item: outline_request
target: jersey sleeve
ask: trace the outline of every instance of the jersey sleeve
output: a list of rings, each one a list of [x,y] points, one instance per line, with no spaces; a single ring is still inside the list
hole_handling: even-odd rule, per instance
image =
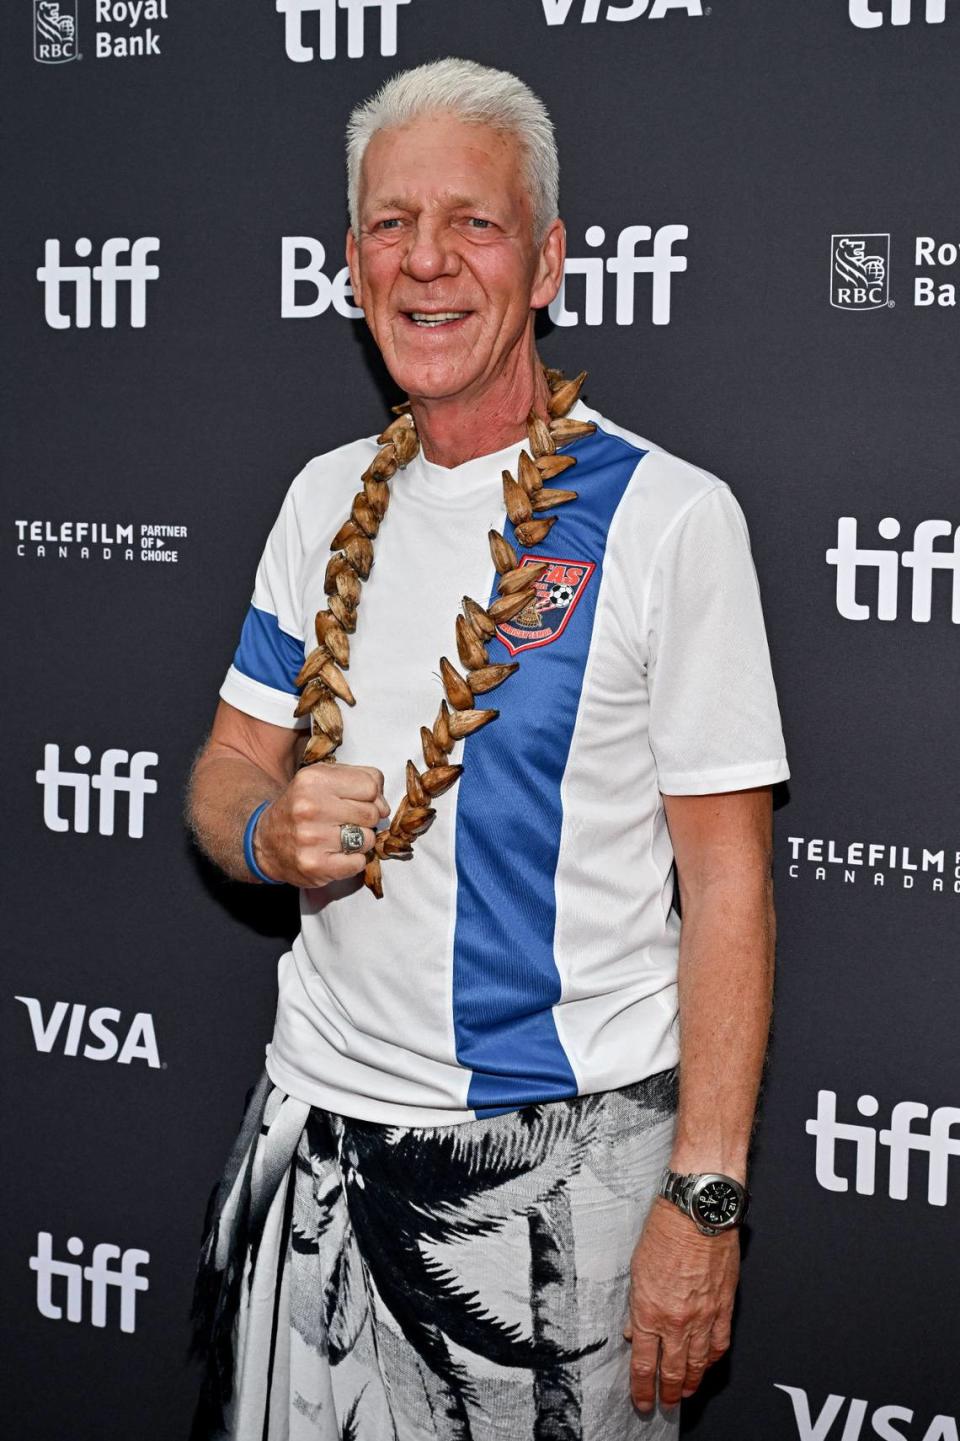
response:
[[[303,555],[303,544],[292,485],[270,533],[258,566],[251,604],[244,620],[238,645],[219,695],[234,707],[258,719],[294,730],[309,727],[309,717],[295,718],[293,714],[299,692],[294,680],[302,665],[305,652],[302,614],[299,597]]]
[[[654,562],[647,616],[648,680],[650,699],[650,742],[657,768],[659,788],[663,794],[705,794],[775,783],[789,776],[756,574],[744,515],[727,485],[719,483],[692,503],[661,542]]]

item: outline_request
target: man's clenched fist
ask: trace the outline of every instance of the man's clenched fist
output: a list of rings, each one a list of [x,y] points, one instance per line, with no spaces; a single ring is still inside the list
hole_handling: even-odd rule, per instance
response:
[[[318,764],[302,768],[262,814],[255,830],[254,853],[258,865],[270,878],[303,888],[317,887],[361,873],[366,863],[363,851],[344,855],[340,847],[340,825],[351,823],[363,827],[366,851],[373,847],[375,825],[391,812],[383,796],[384,775],[375,767],[334,764]]]

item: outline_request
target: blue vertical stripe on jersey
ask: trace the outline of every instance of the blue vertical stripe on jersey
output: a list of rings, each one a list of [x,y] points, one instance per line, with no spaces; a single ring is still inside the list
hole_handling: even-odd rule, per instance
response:
[[[274,689],[296,695],[295,678],[303,664],[304,656],[303,641],[281,630],[276,615],[251,605],[244,622],[239,643],[233,659],[234,668],[250,678]]]
[[[492,1116],[529,1103],[576,1095],[576,1078],[558,1036],[552,1008],[560,1000],[561,985],[553,951],[556,916],[555,879],[563,819],[561,787],[574,731],[591,642],[608,528],[629,481],[646,452],[600,430],[568,448],[578,459],[572,482],[580,498],[562,509],[546,540],[533,553],[595,562],[597,567],[560,637],[548,644],[521,652],[519,671],[496,691],[478,701],[500,709],[499,719],[465,740],[464,773],[458,785],[456,827],[457,900],[453,951],[452,1006],[457,1060],[472,1071],[466,1104],[480,1116]],[[489,645],[491,662],[512,659],[497,639]],[[521,554],[510,524],[503,531]]]

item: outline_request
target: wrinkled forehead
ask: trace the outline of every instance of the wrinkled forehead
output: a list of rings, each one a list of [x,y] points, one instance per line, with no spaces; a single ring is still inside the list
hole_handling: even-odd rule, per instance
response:
[[[442,112],[407,123],[386,127],[376,132],[367,145],[361,166],[359,193],[361,213],[377,208],[413,210],[480,206],[528,216],[531,212],[522,142],[513,132],[464,120]]]

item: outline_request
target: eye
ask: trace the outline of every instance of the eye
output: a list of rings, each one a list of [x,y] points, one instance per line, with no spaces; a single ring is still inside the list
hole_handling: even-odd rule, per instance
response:
[[[399,227],[401,223],[400,219],[396,217],[389,217],[378,222],[376,228],[381,230]]]
[[[467,222],[469,227],[479,229],[488,229],[492,228],[492,224],[489,220],[479,217],[472,216],[468,218]]]

